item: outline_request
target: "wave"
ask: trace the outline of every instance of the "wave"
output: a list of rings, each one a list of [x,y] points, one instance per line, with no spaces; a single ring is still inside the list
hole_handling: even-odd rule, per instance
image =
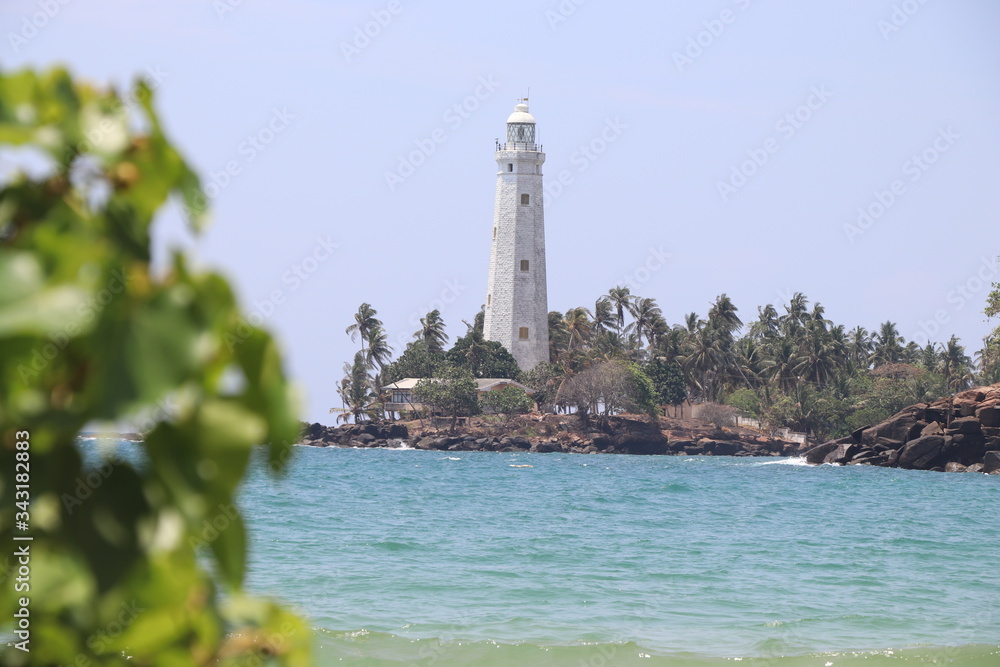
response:
[[[1000,663],[1000,645],[969,645],[953,647],[934,646],[806,653],[795,655],[781,655],[783,647],[776,646],[758,647],[760,654],[741,656],[719,656],[658,652],[631,642],[582,642],[568,645],[537,643],[505,643],[489,640],[466,641],[462,637],[462,629],[458,627],[438,638],[415,638],[364,630],[346,631],[316,630],[316,664],[322,665],[340,662],[369,665],[434,665],[438,667],[475,665],[482,667],[517,665],[523,667],[578,667],[582,665],[605,665],[647,667],[666,665],[673,667],[708,667],[716,665],[738,665],[778,667],[864,667],[934,665],[952,665],[964,667],[994,667]]]
[[[781,465],[804,466],[811,466],[804,458],[796,457],[781,459],[773,461],[769,461],[756,463],[754,465],[762,466],[767,465]]]

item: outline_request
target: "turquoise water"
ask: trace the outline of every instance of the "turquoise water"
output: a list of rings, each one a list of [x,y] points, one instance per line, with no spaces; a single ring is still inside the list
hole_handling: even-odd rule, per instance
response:
[[[242,505],[252,534],[248,588],[285,600],[302,610],[316,630],[318,664],[395,665],[707,665],[740,662],[758,665],[843,665],[916,664],[1000,665],[999,477],[858,467],[806,467],[772,459],[480,453],[298,448],[287,478],[274,482],[258,464],[244,487]]]

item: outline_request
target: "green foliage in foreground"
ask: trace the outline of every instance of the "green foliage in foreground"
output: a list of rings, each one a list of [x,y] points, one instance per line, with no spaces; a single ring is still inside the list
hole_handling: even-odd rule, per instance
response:
[[[195,175],[164,136],[147,85],[138,83],[132,96],[141,112],[133,119],[119,96],[74,82],[65,71],[0,73],[0,146],[27,148],[48,167],[44,175],[17,175],[0,184],[0,510],[0,540],[8,556],[0,559],[0,633],[9,631],[21,597],[30,598],[30,654],[8,645],[0,656],[4,665],[166,665],[307,664],[309,640],[304,623],[272,603],[248,599],[240,591],[245,565],[246,533],[233,499],[256,445],[266,441],[271,470],[281,470],[299,433],[292,398],[273,339],[241,318],[232,290],[220,275],[192,270],[178,253],[163,276],[150,273],[151,221],[172,195],[179,195],[196,229],[205,201]],[[142,466],[111,460],[96,470],[85,466],[74,439],[90,421],[132,419],[140,412],[150,417]],[[30,591],[14,591],[15,559],[9,558],[13,535],[30,535]],[[30,465],[30,502],[16,520],[15,459]],[[217,575],[210,575],[197,556],[200,549]],[[27,532],[15,526],[22,518],[31,525]]]

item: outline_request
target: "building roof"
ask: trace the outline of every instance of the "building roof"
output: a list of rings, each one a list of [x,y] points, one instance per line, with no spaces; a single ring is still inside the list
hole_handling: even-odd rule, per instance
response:
[[[503,384],[513,385],[522,388],[526,393],[531,394],[536,392],[530,388],[511,379],[503,378],[483,378],[481,379],[476,379],[477,389],[480,392],[489,391],[498,385]],[[397,382],[383,387],[382,390],[412,390],[422,378],[405,378]]]
[[[507,120],[507,124],[516,123],[536,124],[534,116],[529,112],[529,108],[527,104],[523,103],[516,105],[515,110],[509,117]]]

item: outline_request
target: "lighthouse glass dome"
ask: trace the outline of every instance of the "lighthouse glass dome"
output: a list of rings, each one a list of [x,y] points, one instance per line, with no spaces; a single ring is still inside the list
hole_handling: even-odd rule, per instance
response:
[[[535,118],[528,112],[528,106],[522,103],[517,105],[507,121],[507,144],[505,148],[509,150],[528,150],[537,151]]]

